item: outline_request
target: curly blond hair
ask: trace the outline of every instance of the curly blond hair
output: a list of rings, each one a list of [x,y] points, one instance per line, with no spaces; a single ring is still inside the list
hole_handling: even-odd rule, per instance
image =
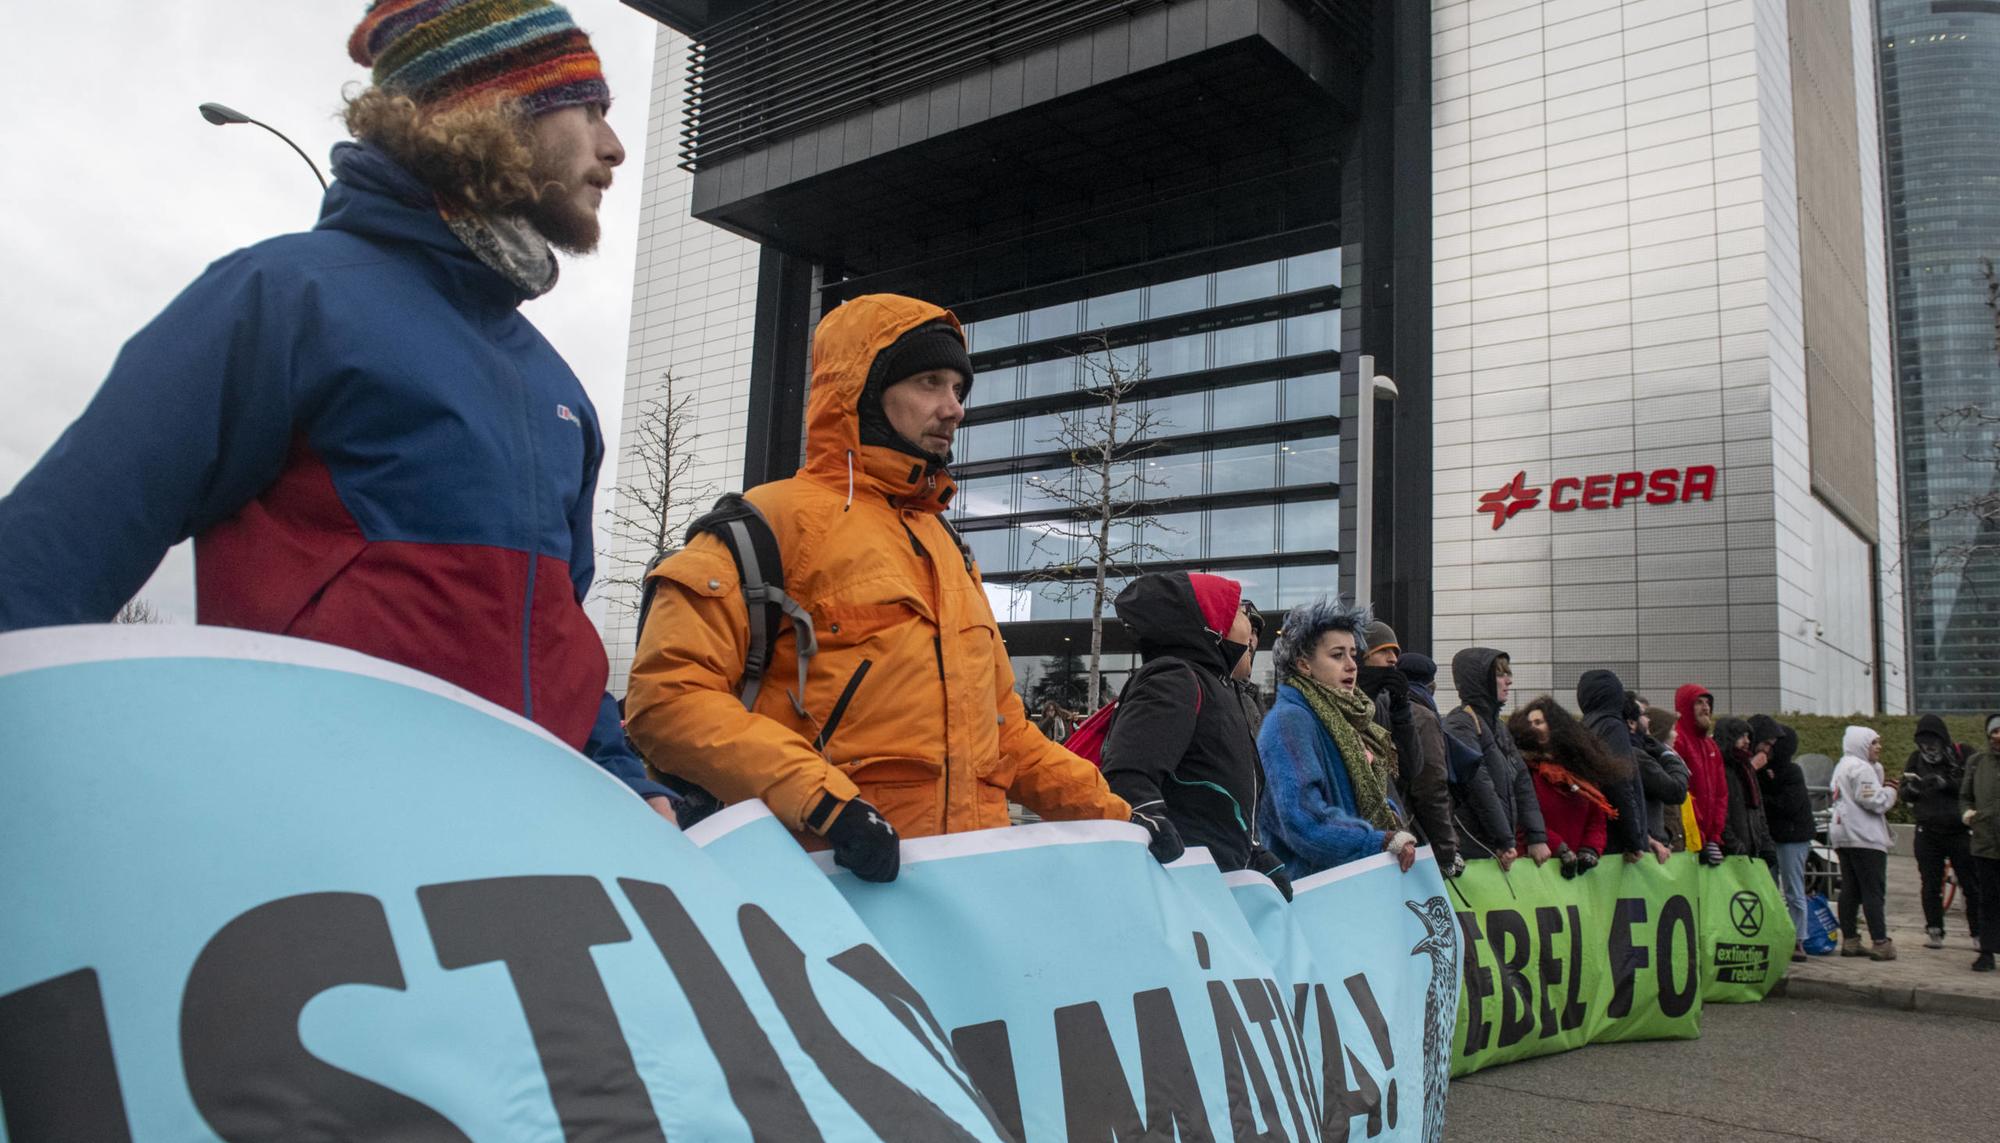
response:
[[[540,200],[543,188],[535,173],[535,149],[528,118],[512,100],[491,101],[436,110],[424,107],[408,97],[373,86],[346,97],[345,124],[355,138],[378,146],[452,205],[480,214],[513,214]]]

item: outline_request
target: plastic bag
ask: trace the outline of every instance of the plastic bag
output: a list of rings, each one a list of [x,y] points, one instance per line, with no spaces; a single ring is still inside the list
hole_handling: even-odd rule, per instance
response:
[[[1806,930],[1801,936],[1803,946],[1806,952],[1813,955],[1829,955],[1837,951],[1839,927],[1835,914],[1824,895],[1809,894],[1806,901]]]

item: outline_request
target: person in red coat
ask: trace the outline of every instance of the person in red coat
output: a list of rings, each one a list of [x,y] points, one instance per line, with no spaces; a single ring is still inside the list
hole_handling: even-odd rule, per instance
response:
[[[1631,780],[1630,762],[1613,757],[1599,738],[1548,695],[1528,703],[1511,717],[1507,725],[1529,768],[1547,832],[1547,840],[1568,879],[1595,868],[1607,842],[1609,822],[1617,818],[1617,811],[1602,790],[1608,784]]]
[[[1689,683],[1677,689],[1675,704],[1678,717],[1674,731],[1674,749],[1686,762],[1690,771],[1689,795],[1693,802],[1696,822],[1701,838],[1700,855],[1704,865],[1719,865],[1723,859],[1722,841],[1729,812],[1729,791],[1721,747],[1712,736],[1715,723],[1712,694],[1698,684]]]

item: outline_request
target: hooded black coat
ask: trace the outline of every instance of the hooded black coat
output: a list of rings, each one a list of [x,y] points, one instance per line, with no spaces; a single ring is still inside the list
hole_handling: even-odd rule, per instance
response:
[[[1502,652],[1477,646],[1459,651],[1452,660],[1452,676],[1461,703],[1443,719],[1443,731],[1480,750],[1481,760],[1452,790],[1462,853],[1473,858],[1487,856],[1515,847],[1517,834],[1531,844],[1546,844],[1546,830],[1530,773],[1499,714],[1500,706],[1493,669]]]
[[[1116,604],[1118,618],[1138,642],[1143,662],[1125,685],[1102,752],[1104,776],[1113,791],[1135,807],[1159,801],[1187,846],[1206,846],[1222,871],[1246,868],[1261,846],[1255,820],[1263,781],[1254,728],[1249,726],[1216,636],[1208,630],[1185,573],[1140,576],[1119,595]]]
[[[1639,750],[1624,716],[1628,695],[1620,677],[1607,669],[1594,669],[1582,674],[1576,692],[1581,721],[1602,741],[1614,759],[1621,760],[1628,775],[1627,779],[1600,784],[1600,790],[1618,813],[1607,825],[1610,847],[1624,854],[1647,850],[1650,833],[1645,790],[1640,777]]]
[[[1759,857],[1776,861],[1775,842],[1769,829],[1762,801],[1762,791],[1746,753],[1734,749],[1737,738],[1751,734],[1749,723],[1731,716],[1716,720],[1714,737],[1723,754],[1723,765],[1728,791],[1728,808],[1720,844],[1724,854]]]
[[[1924,833],[1942,836],[1968,836],[1970,831],[1960,817],[1959,792],[1964,780],[1968,752],[1953,742],[1944,720],[1934,713],[1920,717],[1915,734],[1919,748],[1910,754],[1899,788],[1899,800],[1910,806],[1915,823]],[[1926,756],[1921,748],[1928,737],[1940,752],[1935,760]]]
[[[1807,843],[1813,841],[1815,830],[1814,816],[1803,770],[1795,759],[1798,746],[1797,734],[1792,728],[1779,723],[1779,731],[1767,766],[1756,775],[1763,795],[1763,808],[1772,841],[1779,844]]]

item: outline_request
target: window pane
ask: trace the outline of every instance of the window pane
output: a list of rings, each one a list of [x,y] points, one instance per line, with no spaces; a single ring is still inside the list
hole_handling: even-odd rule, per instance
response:
[[[1172,455],[1150,455],[1143,459],[1143,488],[1134,488],[1134,494],[1149,499],[1198,495],[1202,493],[1202,483],[1206,468],[1206,454],[1199,451]]]
[[[1066,502],[1066,494],[1075,487],[1076,469],[1065,467],[1028,474],[1024,479],[1022,502],[1024,511],[1043,511]]]
[[[1337,483],[1339,479],[1338,464],[1338,437],[1326,436],[1290,442],[1281,447],[1284,460],[1284,483],[1290,486],[1320,483]]]
[[[1062,430],[1062,414],[1042,414],[1023,419],[1022,454],[1027,455],[1061,450],[1060,437]]]
[[[1196,392],[1149,398],[1145,407],[1153,423],[1150,437],[1166,437],[1203,431],[1206,423],[1206,393]]]
[[[1267,381],[1215,391],[1212,414],[1212,428],[1220,429],[1271,424],[1278,420],[1277,400],[1278,387],[1276,382]]]
[[[1014,436],[1016,421],[1003,420],[974,425],[961,429],[954,439],[954,460],[962,461],[998,459],[1015,455]]]
[[[1149,287],[1149,316],[1154,318],[1206,308],[1208,295],[1208,281],[1205,275],[1157,284]]]
[[[1275,568],[1233,569],[1218,573],[1236,581],[1241,585],[1243,601],[1257,604],[1258,609],[1267,610],[1275,606],[1279,574]]]
[[[1085,328],[1093,330],[1141,320],[1145,290],[1141,288],[1089,299],[1086,304]]]
[[[1220,368],[1278,357],[1278,322],[1263,322],[1218,331],[1215,336],[1215,367]]]
[[[1293,421],[1316,417],[1337,415],[1339,399],[1339,378],[1337,373],[1318,373],[1285,379],[1284,418]]]
[[[1008,475],[987,477],[957,482],[958,490],[953,500],[953,506],[964,517],[977,518],[1010,514],[1018,510],[1015,478]]]
[[[1279,573],[1279,607],[1287,609],[1323,596],[1332,596],[1338,589],[1338,564],[1328,563],[1282,568]]]
[[[1281,509],[1282,528],[1281,547],[1287,553],[1320,550],[1337,551],[1339,540],[1339,520],[1338,501],[1333,499],[1285,503]]]
[[[1148,343],[1146,350],[1146,364],[1150,377],[1164,377],[1207,369],[1207,334],[1192,334]]]
[[[1019,570],[1037,570],[1069,564],[1074,557],[1075,545],[1069,533],[1060,526],[1048,523],[1033,523],[1020,526],[1015,555]]]
[[[1199,558],[1202,541],[1202,513],[1190,512],[1160,515],[1144,532],[1144,541],[1153,549],[1140,554],[1141,561],[1174,560],[1190,560]]]
[[[1209,532],[1208,555],[1213,558],[1258,555],[1265,555],[1275,552],[1275,511],[1273,505],[1257,505],[1209,512]]]
[[[967,328],[969,351],[976,353],[1013,346],[1020,342],[1021,314],[1010,314],[971,323]]]
[[[1019,370],[1014,367],[981,370],[977,375],[969,397],[983,406],[1013,400],[1019,398]]]
[[[1276,486],[1276,470],[1277,446],[1270,442],[1217,450],[1211,453],[1211,492],[1218,493],[1267,489]]]
[[[1215,276],[1215,306],[1275,296],[1279,293],[1279,261],[1265,263],[1223,271]]]
[[[1337,350],[1339,337],[1338,311],[1328,310],[1285,319],[1285,355],[1290,356]]]
[[[1092,352],[1080,357],[1080,384],[1085,387],[1099,387],[1110,383],[1114,380],[1135,380],[1142,370],[1146,359],[1143,345],[1131,345],[1114,348],[1108,352]]]
[[[1055,585],[1039,584],[1033,590],[1030,608],[1030,619],[1038,620],[1067,619],[1071,617],[1071,603],[1060,598],[1060,591]]]
[[[1291,292],[1340,285],[1340,250],[1335,248],[1296,256],[1286,260],[1286,291]]]
[[[1074,357],[1064,356],[1058,358],[1029,365],[1024,368],[1024,396],[1045,396],[1066,393],[1076,388],[1077,362]]]
[[[964,538],[983,574],[1009,571],[1014,570],[1012,563],[1012,548],[1013,530],[1009,528],[964,531]]]
[[[1027,315],[1028,341],[1038,341],[1077,333],[1080,307],[1079,303],[1069,302],[1028,311]]]

